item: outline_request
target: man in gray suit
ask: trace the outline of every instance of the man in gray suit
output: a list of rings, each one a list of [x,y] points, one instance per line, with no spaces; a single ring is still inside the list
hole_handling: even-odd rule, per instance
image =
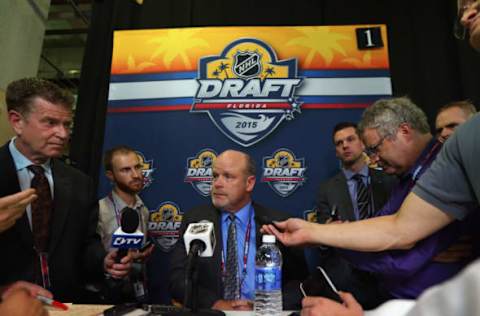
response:
[[[318,213],[319,222],[323,223],[331,219],[332,215],[337,219],[343,221],[355,221],[362,218],[371,217],[375,211],[381,208],[388,199],[390,192],[396,181],[394,177],[385,174],[384,172],[368,167],[366,158],[363,153],[364,149],[364,145],[357,133],[356,124],[351,122],[342,122],[335,126],[333,132],[333,142],[335,146],[336,156],[341,162],[342,166],[342,170],[333,177],[320,185],[317,201]],[[357,200],[358,182],[357,178],[361,179],[367,189],[368,205],[364,207],[368,210],[363,216],[360,212]]]
[[[355,123],[349,122],[340,122],[333,128],[333,142],[335,146],[336,155],[342,163],[342,170],[333,177],[320,185],[317,201],[317,214],[319,223],[326,223],[337,220],[344,221],[354,221],[370,217],[385,204],[388,199],[390,192],[396,181],[394,177],[387,175],[383,172],[369,167],[365,156],[363,152],[365,147],[358,134]],[[348,289],[353,292],[363,306],[373,307],[379,304],[382,300],[376,290],[376,281],[374,276],[355,268],[339,256],[333,248],[328,248],[321,251],[321,263],[332,278],[337,287],[341,289]]]

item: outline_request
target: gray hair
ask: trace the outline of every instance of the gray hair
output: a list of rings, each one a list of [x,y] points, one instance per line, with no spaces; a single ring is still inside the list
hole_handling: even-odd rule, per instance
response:
[[[360,136],[367,129],[376,129],[380,137],[394,136],[399,126],[404,123],[408,124],[413,129],[425,135],[431,131],[425,113],[407,97],[397,97],[399,98],[381,99],[375,102],[363,112],[362,119],[358,126]]]

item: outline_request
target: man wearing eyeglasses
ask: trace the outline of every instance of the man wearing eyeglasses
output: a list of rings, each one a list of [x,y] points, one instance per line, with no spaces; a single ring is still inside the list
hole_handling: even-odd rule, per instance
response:
[[[366,151],[373,163],[377,163],[386,173],[398,175],[399,183],[394,187],[389,200],[374,216],[395,214],[414,185],[427,169],[435,158],[441,147],[441,143],[432,137],[426,117],[422,110],[406,97],[379,100],[370,107],[366,109],[359,125],[360,134],[364,136]],[[444,259],[439,263],[434,257],[449,248],[458,238],[459,234],[467,230],[468,223],[456,223],[450,225],[443,230],[418,243],[413,249],[401,251],[389,251],[378,253],[367,253],[348,251],[340,251],[358,269],[374,273],[380,281],[383,289],[387,291],[392,298],[416,298],[427,288],[443,281],[459,272],[472,258],[470,253],[461,255],[457,258],[452,257],[447,263]]]
[[[480,113],[458,128],[446,143],[436,160],[405,200],[397,214],[353,223],[338,225],[324,225],[320,228],[318,224],[291,220],[276,224],[277,229],[271,225],[262,227],[264,231],[272,232],[285,244],[290,246],[305,244],[322,244],[364,251],[379,251],[387,249],[397,249],[408,248],[457,219],[464,219],[467,214],[471,213],[472,207],[480,206],[480,164],[478,158],[480,154]],[[480,311],[480,301],[477,296],[480,291],[480,260],[477,260],[458,276],[450,281],[429,290],[418,300],[407,316],[426,315],[478,315]],[[342,305],[325,298],[310,297],[303,300],[302,315],[333,316],[363,316],[363,310],[349,293],[340,293],[345,303]],[[463,8],[460,20],[469,33],[471,46],[480,52],[480,1],[477,0],[464,7],[463,1],[459,1],[459,8]]]
[[[364,137],[365,149],[374,163],[378,163],[386,173],[399,175],[399,183],[392,193],[389,201],[376,215],[377,223],[382,222],[383,215],[398,216],[397,212],[405,198],[433,161],[442,145],[432,137],[424,112],[406,98],[396,98],[378,101],[366,110],[359,125],[360,134]],[[400,248],[412,248],[408,250],[385,251],[377,253],[363,253],[343,250],[344,255],[360,269],[377,273],[381,278],[382,284],[393,298],[415,298],[426,288],[445,280],[457,273],[467,262],[462,256],[459,262],[437,262],[436,257],[448,249],[467,228],[469,220],[461,222],[457,221],[448,225],[443,229],[412,246],[411,244],[404,245]],[[356,234],[351,234],[354,223],[324,225],[321,229],[313,224],[305,224],[299,220],[291,219],[276,225],[283,233],[273,227],[269,227],[270,231],[276,234],[280,240],[288,245],[298,244],[298,240],[306,239],[310,243],[315,243],[320,232],[322,243],[326,244],[359,250],[376,251],[385,250],[388,246],[382,249],[362,248],[365,243],[368,247],[370,242],[383,244],[385,236],[392,232],[383,233],[383,227],[377,226],[373,230],[371,225],[361,229],[355,229]],[[412,214],[411,224],[424,220],[421,211]],[[308,313],[309,308],[318,307],[317,303],[306,300],[303,304]],[[323,234],[326,230],[331,231],[328,238]],[[395,241],[395,236],[388,236]],[[359,224],[370,221],[360,221]],[[348,240],[344,239],[346,232]],[[342,243],[349,244],[346,247]],[[342,296],[348,300],[348,296]]]
[[[386,203],[393,187],[396,183],[395,177],[387,175],[380,170],[369,168],[364,151],[365,147],[357,131],[357,125],[352,122],[341,122],[335,125],[332,135],[336,156],[340,160],[342,167],[341,171],[320,185],[317,198],[317,217],[319,223],[327,223],[337,221],[354,221],[370,217]],[[385,300],[378,290],[377,281],[371,273],[357,269],[339,255],[335,248],[321,248],[319,262],[327,272],[338,289],[351,291],[365,308],[374,308]]]

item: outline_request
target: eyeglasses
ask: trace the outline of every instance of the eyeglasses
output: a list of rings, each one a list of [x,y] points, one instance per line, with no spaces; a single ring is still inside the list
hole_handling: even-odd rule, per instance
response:
[[[370,157],[376,155],[378,152],[379,147],[382,145],[384,141],[387,137],[388,136],[385,136],[381,138],[376,145],[370,146],[365,148],[364,152]]]
[[[470,7],[476,2],[480,2],[477,0],[457,0],[457,14],[456,18],[454,22],[453,29],[454,37],[459,40],[464,40],[466,37],[467,32],[466,28],[462,25],[461,20],[465,11]]]

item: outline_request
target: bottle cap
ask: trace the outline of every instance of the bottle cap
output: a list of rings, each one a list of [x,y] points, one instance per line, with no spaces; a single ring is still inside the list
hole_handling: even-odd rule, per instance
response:
[[[276,239],[274,235],[270,235],[266,234],[262,236],[262,242],[265,243],[275,243]]]

